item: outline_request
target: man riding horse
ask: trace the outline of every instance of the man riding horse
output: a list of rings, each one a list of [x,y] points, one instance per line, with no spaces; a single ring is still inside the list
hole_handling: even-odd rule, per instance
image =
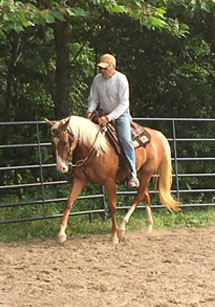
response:
[[[88,110],[87,117],[92,118],[92,112],[97,109],[98,105],[106,115],[99,117],[98,121],[101,126],[105,125],[112,120],[115,120],[117,133],[119,138],[120,144],[130,167],[131,173],[130,178],[128,178],[128,188],[139,188],[139,181],[137,177],[135,158],[135,154],[131,134],[129,102],[129,84],[126,76],[120,72],[116,70],[116,61],[115,57],[109,54],[103,54],[98,65],[102,72],[96,75],[91,86],[88,102]]]

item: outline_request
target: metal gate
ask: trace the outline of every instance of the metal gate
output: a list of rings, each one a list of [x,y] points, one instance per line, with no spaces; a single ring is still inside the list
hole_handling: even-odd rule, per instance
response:
[[[61,217],[66,200],[69,193],[69,177],[57,174],[54,153],[51,146],[49,130],[44,121],[28,121],[26,122],[0,122],[0,129],[0,201],[0,224],[55,218]],[[215,142],[214,134],[215,128],[215,119],[175,118],[133,118],[139,123],[162,131],[168,138],[172,149],[173,177],[174,182],[172,192],[177,198],[183,202],[183,207],[204,206],[215,206],[215,198],[214,178]],[[104,218],[108,215],[105,192],[103,186],[94,187],[85,191],[76,202],[85,202],[84,211],[78,206],[70,215],[88,215],[91,220],[94,214],[102,214]],[[126,190],[125,186],[120,184],[117,192],[118,198],[125,197],[124,201],[119,204],[118,209],[127,209],[130,204],[130,199],[136,192]],[[153,196],[152,208],[160,208],[159,199]],[[150,190],[151,195],[156,193],[151,185]],[[137,208],[145,208],[143,204]],[[90,206],[96,202],[96,206]]]

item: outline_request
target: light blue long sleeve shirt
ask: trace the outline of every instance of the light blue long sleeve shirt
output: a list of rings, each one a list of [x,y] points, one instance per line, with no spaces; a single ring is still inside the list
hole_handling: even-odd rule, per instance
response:
[[[90,93],[88,99],[88,112],[94,111],[98,107],[104,111],[109,121],[115,119],[119,118],[129,107],[129,86],[128,81],[126,76],[120,72],[116,71],[115,70],[115,74],[111,78],[107,79],[103,78],[101,73],[95,76],[92,84],[90,89]]]

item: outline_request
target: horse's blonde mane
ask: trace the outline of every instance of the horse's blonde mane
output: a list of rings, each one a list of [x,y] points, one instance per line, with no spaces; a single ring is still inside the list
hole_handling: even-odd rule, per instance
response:
[[[100,153],[104,153],[107,152],[107,148],[108,148],[105,136],[103,133],[99,132],[100,128],[100,126],[94,123],[90,120],[86,118],[78,116],[69,116],[71,117],[62,120],[61,122],[66,122],[69,118],[69,124],[68,129],[79,141],[80,142],[89,147],[93,145],[96,150]]]

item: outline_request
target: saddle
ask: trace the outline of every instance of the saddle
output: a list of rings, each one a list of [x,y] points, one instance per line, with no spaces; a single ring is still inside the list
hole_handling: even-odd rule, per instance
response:
[[[149,133],[144,127],[133,121],[132,117],[131,120],[131,129],[132,139],[134,147],[134,149],[136,149],[142,146],[142,147],[146,147],[146,145],[150,142],[151,138],[151,136]],[[117,133],[115,126],[115,121],[111,121],[105,126],[106,134],[108,137],[111,143],[117,154],[117,155],[121,156],[122,152]],[[98,116],[97,114],[92,117],[93,122],[98,124]]]

